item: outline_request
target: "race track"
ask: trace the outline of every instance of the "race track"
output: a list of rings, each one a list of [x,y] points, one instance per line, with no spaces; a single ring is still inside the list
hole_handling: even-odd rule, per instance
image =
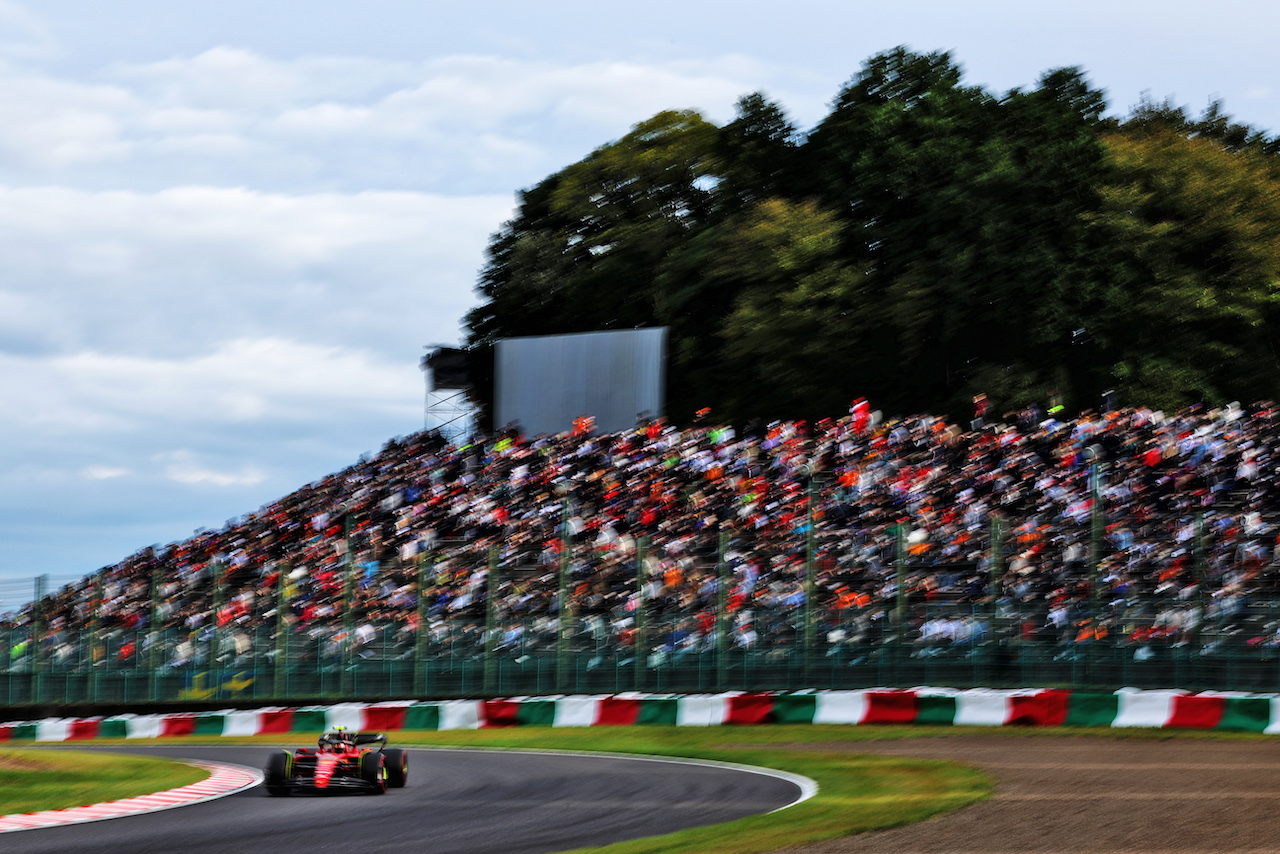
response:
[[[261,786],[215,801],[167,811],[86,824],[5,834],[0,849],[6,854],[246,854],[322,854],[326,852],[359,852],[363,854],[537,854],[666,833],[689,827],[718,823],[783,807],[800,797],[799,786],[783,779],[727,768],[663,761],[579,755],[409,749],[409,785],[381,796],[364,795],[269,797]],[[262,767],[270,750],[263,747],[117,747],[111,749]]]

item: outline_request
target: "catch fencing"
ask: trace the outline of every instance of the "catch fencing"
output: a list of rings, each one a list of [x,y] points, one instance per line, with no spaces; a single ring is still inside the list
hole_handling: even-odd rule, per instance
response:
[[[652,614],[639,626],[600,615],[574,616],[563,634],[555,618],[483,621],[458,619],[432,621],[421,635],[405,623],[362,623],[353,632],[340,625],[208,629],[190,632],[115,629],[92,635],[51,632],[34,642],[22,628],[0,635],[8,654],[0,676],[0,701],[7,705],[339,700],[347,699],[621,693],[632,691],[685,693],[914,686],[1095,688],[1101,686],[1271,692],[1280,688],[1280,649],[1274,628],[1280,621],[1280,602],[1257,603],[1188,634],[1161,627],[1161,603],[1134,602],[1133,616],[1106,638],[1082,637],[1088,628],[1068,619],[1055,627],[1038,606],[943,602],[911,607],[904,627],[896,625],[892,612],[825,610],[814,616],[816,630],[806,633],[803,609],[787,608],[708,618],[705,612]]]

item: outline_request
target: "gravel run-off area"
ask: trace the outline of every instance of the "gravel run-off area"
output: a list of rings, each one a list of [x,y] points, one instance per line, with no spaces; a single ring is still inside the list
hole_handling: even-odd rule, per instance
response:
[[[900,741],[826,745],[831,750],[957,761],[983,768],[997,781],[991,799],[915,825],[791,849],[787,854],[846,854],[852,852],[967,854],[1062,853],[1151,854],[1158,852],[1280,852],[1280,739],[1263,741],[1073,737],[1007,737],[978,735],[911,739]]]

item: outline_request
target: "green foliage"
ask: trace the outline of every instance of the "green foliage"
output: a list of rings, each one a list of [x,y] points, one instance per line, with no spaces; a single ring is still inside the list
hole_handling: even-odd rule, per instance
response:
[[[1104,155],[1094,132],[1103,102],[1074,69],[1047,73],[1037,89],[997,100],[981,90],[960,86],[960,72],[946,54],[914,55],[901,49],[872,59],[841,95],[832,113],[811,136],[814,173],[823,177],[819,189],[831,207],[849,211],[850,224],[863,241],[850,250],[870,264],[871,291],[881,302],[893,339],[878,346],[895,358],[882,362],[872,394],[896,410],[963,409],[963,401],[986,389],[974,383],[978,376],[1002,373],[1031,378],[1017,384],[1044,391],[1055,383],[1050,374],[1067,359],[1072,330],[1080,325],[1081,279],[1077,268],[1084,236],[1080,216],[1096,199],[1091,189]]]
[[[1032,87],[997,96],[963,83],[963,71],[948,54],[896,49],[871,57],[835,98],[830,112],[808,135],[800,136],[779,107],[758,92],[740,99],[735,119],[719,129],[692,112],[665,111],[522,194],[518,215],[493,237],[478,288],[483,303],[467,316],[470,346],[484,347],[505,336],[663,325],[670,327],[669,411],[679,422],[706,405],[725,418],[840,416],[853,396],[866,396],[888,412],[941,411],[967,418],[972,395],[985,391],[998,412],[1040,402],[1059,389],[1071,411],[1095,405],[1104,390],[1116,389],[1123,403],[1169,407],[1275,396],[1280,370],[1271,333],[1276,317],[1279,141],[1231,120],[1217,103],[1196,120],[1171,103],[1142,102],[1124,124],[1104,118],[1105,100],[1074,67],[1049,71]]]
[[[1278,364],[1272,338],[1280,297],[1280,189],[1271,157],[1254,151],[1231,152],[1216,141],[1143,122],[1106,137],[1113,171],[1111,180],[1101,188],[1102,208],[1089,219],[1107,249],[1109,281],[1097,324],[1114,354],[1113,374],[1124,396],[1169,409],[1200,401],[1220,402],[1233,396],[1257,399],[1274,395]]]
[[[719,180],[713,193],[722,214],[733,214],[769,199],[788,195],[796,181],[798,143],[797,134],[781,109],[758,92],[739,99],[736,118],[720,130],[715,147]]]
[[[759,205],[724,237],[718,259],[705,273],[709,278],[732,282],[738,296],[719,333],[725,340],[725,362],[745,381],[737,387],[741,397],[727,398],[726,408],[743,414],[780,417],[819,416],[839,411],[851,398],[863,343],[874,327],[875,301],[868,299],[865,271],[842,260],[843,228],[838,219],[812,202],[791,203],[774,198]]]
[[[699,185],[709,174],[717,130],[694,112],[664,112],[638,125],[622,139],[603,148],[522,194],[517,216],[492,238],[477,290],[485,301],[466,316],[470,346],[490,345],[503,337],[637,327],[656,322],[652,284],[663,258],[705,219],[710,205],[709,193]]]

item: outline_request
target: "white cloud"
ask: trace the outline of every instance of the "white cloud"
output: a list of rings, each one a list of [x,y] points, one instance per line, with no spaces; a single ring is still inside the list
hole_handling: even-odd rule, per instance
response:
[[[413,63],[337,57],[268,58],[239,48],[217,47],[194,56],[111,66],[92,82],[0,69],[0,104],[8,120],[0,125],[0,183],[72,182],[83,186],[153,188],[196,183],[312,191],[324,188],[396,187],[449,192],[514,191],[575,160],[662,108],[701,108],[715,120],[728,120],[736,97],[788,76],[787,69],[737,55],[691,61],[560,63],[476,55],[443,57]]]
[[[253,486],[266,480],[266,474],[254,466],[246,466],[234,471],[222,471],[203,466],[196,462],[194,453],[186,449],[157,455],[154,459],[165,464],[165,476],[175,482],[188,485],[207,485],[219,487],[234,487]]]
[[[410,84],[419,71],[418,65],[355,57],[309,56],[291,60],[276,60],[242,49],[220,46],[190,57],[176,57],[157,62],[137,64],[117,64],[106,70],[109,78],[134,89],[147,101],[174,107],[223,110],[250,115],[269,115],[302,105],[330,99],[355,102],[377,98],[380,93]]]
[[[0,0],[0,55],[18,58],[32,58],[52,55],[55,51],[54,41],[46,25],[35,15],[19,4],[10,0]]]
[[[460,315],[474,302],[472,288],[488,236],[511,214],[512,200],[508,195],[455,198],[404,192],[329,193],[297,196],[256,192],[240,188],[178,187],[155,193],[74,191],[63,188],[0,188],[0,256],[7,260],[0,288],[0,350],[193,355],[234,339],[280,336],[301,342],[345,342],[409,359],[423,340],[456,340]]]
[[[92,480],[108,480],[125,476],[129,474],[130,470],[126,468],[96,465],[87,467],[82,470],[82,475],[86,478]]]
[[[6,395],[12,407],[0,435],[39,432],[50,440],[73,438],[80,442],[103,433],[162,436],[252,422],[276,429],[286,423],[304,423],[338,414],[347,419],[359,412],[395,412],[410,420],[416,410],[421,378],[411,358],[395,363],[367,352],[274,339],[232,341],[197,357],[178,359],[116,355],[88,352],[52,358],[0,356],[0,370],[6,378]],[[95,466],[90,476],[101,479],[113,466]]]
[[[18,74],[5,68],[0,75],[0,106],[6,118],[0,126],[0,163],[26,170],[44,170],[53,175],[62,168],[121,159],[130,152],[131,146],[125,136],[127,127],[136,119],[140,106],[129,92],[118,87],[68,82],[32,74]]]

